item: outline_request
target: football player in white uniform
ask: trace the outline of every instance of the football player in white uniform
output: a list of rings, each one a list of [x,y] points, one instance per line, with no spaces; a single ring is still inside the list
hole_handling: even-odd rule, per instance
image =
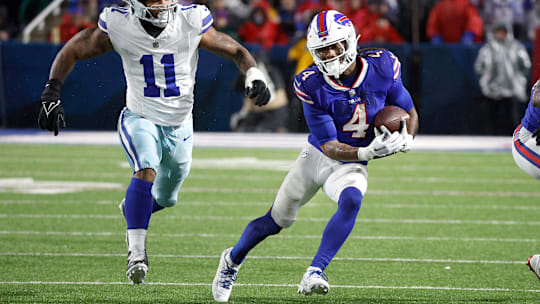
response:
[[[532,177],[540,180],[540,87],[540,78],[532,88],[530,100],[525,113],[520,123],[514,132],[512,149],[513,157],[517,165],[526,173]],[[540,280],[540,254],[536,254],[529,257],[527,263],[531,271],[533,271]]]
[[[212,27],[213,19],[209,10],[203,5],[182,6],[175,0],[127,0],[128,8],[105,8],[99,17],[98,26],[84,30],[68,41],[55,58],[51,68],[49,78],[41,97],[42,106],[38,120],[41,128],[53,131],[56,136],[61,127],[65,127],[65,115],[60,99],[62,84],[78,60],[99,56],[113,49],[120,55],[127,83],[126,106],[121,113],[118,122],[118,134],[128,160],[133,170],[133,176],[120,207],[127,223],[128,262],[126,275],[133,284],[144,283],[148,269],[148,261],[146,253],[146,235],[151,213],[176,204],[180,186],[189,173],[192,155],[193,133],[192,123],[193,93],[198,57],[198,48],[202,48],[234,61],[241,72],[246,73],[246,94],[260,106],[267,104],[271,97],[264,76],[256,67],[256,62],[247,50],[229,36],[217,31]]]

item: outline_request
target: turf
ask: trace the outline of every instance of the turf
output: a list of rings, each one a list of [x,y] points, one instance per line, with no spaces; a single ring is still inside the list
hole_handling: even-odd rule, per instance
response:
[[[150,268],[146,286],[130,286],[125,277],[125,223],[117,208],[132,174],[120,146],[33,145],[0,145],[0,257],[3,273],[0,283],[0,302],[11,303],[212,303],[211,284],[221,250],[234,245],[248,221],[266,213],[290,165],[298,155],[298,150],[230,149],[195,149],[193,167],[181,190],[178,205],[155,214],[150,225],[148,241]],[[320,192],[300,212],[294,226],[262,243],[251,252],[241,270],[229,303],[540,303],[540,282],[525,264],[528,255],[540,252],[540,183],[518,169],[509,153],[411,152],[371,162],[369,166],[369,186],[354,231],[326,271],[332,288],[326,297],[306,297],[296,294],[296,287],[317,249],[323,229],[337,206]],[[30,191],[39,188],[39,182],[47,183],[43,189],[67,188],[67,182],[94,182],[110,184],[112,188],[83,190],[78,192],[41,194]]]

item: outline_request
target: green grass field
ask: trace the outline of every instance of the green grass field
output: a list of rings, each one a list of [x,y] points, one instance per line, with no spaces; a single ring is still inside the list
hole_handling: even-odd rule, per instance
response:
[[[0,259],[3,271],[0,280],[0,303],[212,303],[211,284],[221,251],[235,244],[248,221],[264,214],[269,208],[289,165],[294,161],[300,150],[195,149],[193,168],[180,193],[178,205],[155,214],[151,220],[147,247],[150,261],[146,286],[130,286],[124,274],[127,250],[124,243],[125,223],[117,207],[130,180],[130,171],[120,146],[18,145],[0,144]],[[413,152],[374,161],[369,166],[369,186],[355,228],[335,259],[326,270],[332,288],[327,296],[305,297],[296,293],[296,287],[317,249],[323,229],[337,206],[321,192],[299,212],[298,221],[290,228],[268,239],[253,250],[243,264],[229,303],[540,303],[540,282],[525,264],[528,256],[540,252],[540,182],[529,177],[516,166],[510,153],[444,153]],[[57,188],[65,190],[73,187],[83,188],[78,192],[40,194]]]

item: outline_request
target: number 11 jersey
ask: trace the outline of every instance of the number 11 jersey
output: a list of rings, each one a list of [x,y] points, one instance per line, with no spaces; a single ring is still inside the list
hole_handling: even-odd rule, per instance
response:
[[[121,8],[105,8],[99,16],[98,24],[99,28],[108,35],[116,52],[121,56],[122,63],[127,84],[126,105],[129,110],[149,120],[155,124],[163,126],[180,126],[190,116],[193,108],[194,98],[193,94],[198,58],[198,48],[202,35],[210,28],[213,21],[211,13],[205,6],[199,5],[177,6],[175,16],[157,37],[151,36],[143,27],[138,17],[134,15],[131,9]]]

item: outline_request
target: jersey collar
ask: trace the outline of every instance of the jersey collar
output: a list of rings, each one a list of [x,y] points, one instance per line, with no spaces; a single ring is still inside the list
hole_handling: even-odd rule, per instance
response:
[[[368,63],[364,58],[360,57],[359,56],[362,66],[359,73],[357,78],[352,87],[345,86],[341,85],[337,82],[331,77],[327,75],[323,74],[324,79],[326,82],[328,84],[333,88],[339,91],[349,91],[350,89],[359,87],[361,83],[362,83],[366,76],[368,68]]]

